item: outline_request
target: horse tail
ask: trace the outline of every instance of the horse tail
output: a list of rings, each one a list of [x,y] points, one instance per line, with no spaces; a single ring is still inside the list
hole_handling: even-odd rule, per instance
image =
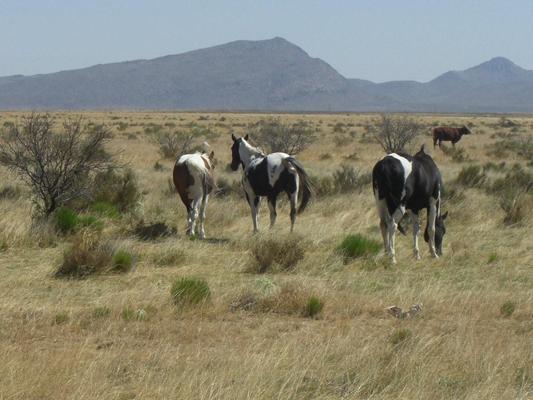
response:
[[[293,157],[289,157],[287,160],[296,171],[301,182],[302,195],[302,199],[299,207],[297,211],[299,214],[305,210],[311,199],[312,195],[312,186],[308,175],[303,167],[300,162]]]

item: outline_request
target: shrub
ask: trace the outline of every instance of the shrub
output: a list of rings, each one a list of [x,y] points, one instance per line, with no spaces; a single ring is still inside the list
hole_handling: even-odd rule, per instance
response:
[[[377,254],[381,248],[381,244],[377,241],[373,239],[367,238],[360,234],[352,234],[345,237],[341,244],[337,247],[337,251],[344,257],[345,261],[356,258]]]
[[[511,302],[510,300],[503,303],[500,308],[500,312],[502,316],[506,317],[510,317],[514,312],[516,308],[516,304],[512,301]]]
[[[94,232],[86,231],[82,231],[75,236],[71,246],[63,255],[63,259],[55,273],[55,277],[60,278],[65,277],[82,279],[92,274],[101,273],[106,272],[109,268],[112,258],[112,252],[108,247],[100,243],[99,237]]]
[[[314,318],[319,315],[322,311],[324,304],[318,297],[312,296],[311,296],[307,302],[306,309],[305,308],[304,316],[312,318]]]
[[[265,239],[261,239],[255,240],[251,247],[252,260],[252,264],[249,270],[258,273],[264,273],[270,270],[288,270],[294,268],[298,262],[304,258],[305,250],[301,238],[294,235],[284,235],[277,237],[269,237]]]
[[[258,306],[259,311],[279,313],[282,314],[305,315],[307,308],[309,296],[303,288],[294,284],[288,283],[282,285],[280,289],[267,296],[260,299]]]
[[[60,207],[55,214],[55,222],[57,227],[61,233],[65,234],[73,232],[76,228],[78,224],[78,217],[76,213],[72,209],[65,207]]]
[[[302,151],[312,144],[316,139],[314,130],[306,122],[302,121],[289,125],[284,123],[278,118],[271,118],[269,119],[262,119],[255,124],[248,128],[248,132],[255,141],[268,152],[283,152],[289,154],[296,154]]]
[[[346,164],[342,164],[338,170],[333,173],[333,181],[335,188],[336,192],[341,193],[354,192],[352,191],[361,190],[363,186],[371,182],[371,174],[366,174],[362,175],[358,173],[354,167]]]
[[[114,254],[112,260],[112,267],[113,271],[118,272],[126,272],[130,271],[133,266],[134,260],[133,256],[129,253],[123,250],[120,250]]]
[[[500,202],[500,207],[504,210],[505,214],[503,222],[507,225],[519,225],[523,223],[529,215],[532,209],[531,204],[532,198],[526,194],[522,193],[518,193],[513,197],[503,197]]]
[[[464,148],[460,147],[453,147],[441,146],[441,148],[445,155],[449,156],[451,157],[453,161],[460,163],[464,162],[471,161],[466,152]]]
[[[81,118],[73,119],[68,119],[63,122],[63,133],[55,130],[53,117],[49,115],[33,113],[23,118],[21,127],[13,125],[9,128],[0,143],[0,163],[18,175],[27,185],[31,190],[37,201],[38,212],[48,217],[58,208],[75,199],[82,197],[93,185],[93,179],[94,174],[111,164],[111,156],[105,152],[104,145],[110,137],[107,129],[102,126],[84,124]]]
[[[423,133],[423,126],[412,118],[405,116],[394,116],[386,114],[382,114],[380,119],[372,130],[373,135],[386,153],[408,151],[407,147],[414,142],[415,139]]]
[[[189,133],[182,131],[177,131],[173,132],[168,131],[157,134],[156,141],[159,147],[159,151],[162,157],[169,159],[175,159],[178,155],[190,153],[193,147],[195,137],[194,133]]]
[[[472,188],[477,187],[481,187],[486,181],[487,177],[485,172],[480,166],[476,165],[471,165],[462,168],[457,177],[456,183],[463,186]]]
[[[174,303],[178,306],[195,305],[204,303],[210,300],[211,294],[209,287],[206,281],[200,278],[191,277],[189,278],[180,278],[174,282],[171,288],[171,296]]]
[[[136,207],[141,199],[141,195],[135,174],[130,168],[123,169],[109,168],[95,176],[94,188],[91,196],[94,202],[98,203],[103,202],[114,205],[120,212],[130,211]]]

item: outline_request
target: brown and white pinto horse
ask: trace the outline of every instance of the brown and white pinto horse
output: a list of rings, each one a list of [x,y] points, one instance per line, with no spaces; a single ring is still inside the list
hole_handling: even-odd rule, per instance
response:
[[[213,172],[214,151],[208,155],[202,153],[188,154],[183,155],[178,158],[175,164],[173,172],[173,180],[175,187],[187,209],[187,218],[188,222],[187,235],[194,235],[196,230],[198,235],[201,239],[205,239],[204,223],[209,194],[216,187]],[[199,231],[197,228],[197,220],[199,217]]]
[[[451,141],[454,148],[456,144],[461,138],[464,135],[470,134],[471,132],[464,124],[461,128],[445,127],[437,127],[432,130],[434,148],[438,144],[440,149],[442,141]]]

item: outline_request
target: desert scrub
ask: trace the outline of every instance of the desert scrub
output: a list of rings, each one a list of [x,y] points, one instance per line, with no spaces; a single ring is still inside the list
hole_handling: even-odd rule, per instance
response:
[[[117,207],[113,204],[106,201],[100,201],[93,203],[89,206],[89,210],[101,216],[109,218],[119,218],[120,214]]]
[[[170,292],[172,300],[176,306],[181,307],[191,305],[197,305],[205,303],[211,299],[211,292],[207,282],[203,278],[189,277],[184,277],[177,280],[172,284]]]
[[[337,247],[336,251],[344,257],[345,262],[356,258],[373,255],[377,254],[381,248],[381,244],[377,241],[373,239],[364,236],[360,234],[352,234],[345,237],[341,244]]]
[[[282,270],[284,271],[292,269],[305,257],[305,249],[302,238],[292,234],[290,235],[270,236],[266,238],[260,238],[253,241],[250,250],[252,258],[251,263],[248,269],[249,272],[264,273],[269,271],[273,272]]]
[[[64,252],[62,260],[54,275],[58,278],[72,278],[83,279],[90,275],[101,273],[110,272],[112,268],[113,252],[110,246],[100,240],[100,236],[98,232],[90,230],[82,230],[74,236],[71,247]],[[122,272],[118,270],[114,272]]]
[[[289,282],[284,284],[277,290],[269,295],[260,297],[257,303],[256,310],[263,312],[269,312],[281,314],[294,315],[304,317],[315,318],[319,315],[323,308],[323,302],[306,287]]]

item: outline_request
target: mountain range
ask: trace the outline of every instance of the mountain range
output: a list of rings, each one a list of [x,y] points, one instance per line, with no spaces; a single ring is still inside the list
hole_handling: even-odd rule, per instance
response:
[[[310,57],[304,50],[282,38],[257,41],[238,41],[203,49],[151,59],[97,65],[81,69],[29,76],[20,75],[0,77],[0,109],[152,109],[219,110],[298,111],[406,111],[429,112],[533,112],[533,71],[521,68],[506,58],[498,57],[463,71],[449,71],[428,82],[396,81],[381,83],[344,77],[323,60]]]

